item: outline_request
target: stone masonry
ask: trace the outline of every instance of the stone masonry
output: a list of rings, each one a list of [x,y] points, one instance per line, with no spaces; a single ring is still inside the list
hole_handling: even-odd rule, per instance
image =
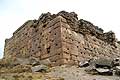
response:
[[[62,11],[57,14],[46,13],[41,15],[38,20],[30,20],[26,22],[19,28],[14,32],[12,37],[10,39],[6,39],[5,42],[4,54],[4,58],[28,58],[33,57],[37,58],[41,60],[49,59],[52,62],[50,63],[56,65],[69,64],[78,64],[80,61],[88,59],[101,57],[112,58],[120,58],[120,45],[115,37],[115,36],[114,32],[111,31],[106,33],[100,28],[96,26],[95,26],[91,23],[82,19],[78,20],[77,15],[77,14],[73,12],[69,13],[64,11]]]

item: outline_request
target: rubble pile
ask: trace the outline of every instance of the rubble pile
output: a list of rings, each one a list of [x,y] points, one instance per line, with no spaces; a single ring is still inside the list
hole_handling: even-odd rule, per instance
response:
[[[53,14],[53,15],[50,13],[49,12],[47,13],[42,14],[39,18],[40,21],[44,23],[47,22],[51,21],[53,19],[58,16],[61,16],[66,19],[67,23],[69,24],[73,31],[74,30],[76,32],[81,33],[85,35],[88,34],[94,36],[98,37],[97,38],[109,43],[114,43],[116,39],[115,37],[115,33],[111,31],[104,33],[104,31],[101,27],[100,29],[99,27],[94,25],[90,22],[83,19],[78,20],[78,16],[77,18],[78,15],[74,12],[69,12],[71,13],[64,11],[62,11],[57,14]]]
[[[86,67],[85,71],[90,74],[97,75],[112,75],[110,76],[115,75],[116,75],[120,76],[120,59],[116,58],[117,59],[108,59],[104,58],[101,58],[97,59],[92,59],[88,61],[85,61],[79,64],[79,67],[83,67],[81,68]]]

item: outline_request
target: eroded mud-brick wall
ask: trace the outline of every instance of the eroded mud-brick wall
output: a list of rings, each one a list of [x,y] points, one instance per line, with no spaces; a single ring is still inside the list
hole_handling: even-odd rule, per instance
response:
[[[40,16],[38,20],[29,20],[14,32],[12,37],[10,39],[6,39],[5,44],[4,52],[5,56],[3,57],[8,58],[28,58],[33,57],[37,58],[41,60],[49,59],[54,65],[69,64],[77,64],[81,61],[87,59],[102,57],[111,58],[118,57],[119,59],[120,55],[120,44],[118,44],[116,38],[115,39],[115,34],[111,31],[106,33],[100,28],[96,26],[95,26],[91,23],[82,19],[80,20],[78,20],[77,16],[78,15],[73,12],[69,13],[64,11],[62,11],[57,14],[50,15],[52,14],[49,13],[43,14]]]

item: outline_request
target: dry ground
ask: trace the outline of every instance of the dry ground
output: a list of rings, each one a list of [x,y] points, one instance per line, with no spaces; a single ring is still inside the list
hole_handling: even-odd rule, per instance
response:
[[[118,76],[111,76],[95,75],[88,74],[83,70],[86,68],[80,68],[76,66],[75,66],[61,65],[63,66],[58,66],[50,68],[48,71],[49,72],[39,72],[33,73],[31,72],[18,69],[18,73],[16,69],[14,68],[13,67],[14,70],[11,69],[0,69],[0,80],[120,80],[120,77]],[[8,72],[12,70],[13,72]],[[14,71],[15,70],[15,71],[14,73]]]

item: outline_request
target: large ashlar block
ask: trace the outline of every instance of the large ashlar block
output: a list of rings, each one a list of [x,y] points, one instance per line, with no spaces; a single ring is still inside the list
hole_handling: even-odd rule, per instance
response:
[[[51,60],[49,61],[56,62],[58,60],[63,58],[63,55],[60,53],[52,56],[51,55],[49,59]]]
[[[68,53],[64,51],[62,56],[63,56],[64,59],[68,59],[69,61],[71,58],[71,54]]]
[[[60,59],[52,63],[53,66],[63,65],[64,64],[68,64],[68,61],[65,59]]]

